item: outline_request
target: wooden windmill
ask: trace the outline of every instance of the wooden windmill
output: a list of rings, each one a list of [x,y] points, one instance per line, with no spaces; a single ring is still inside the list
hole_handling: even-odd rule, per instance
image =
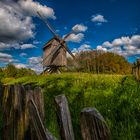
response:
[[[44,19],[40,14],[39,12],[38,14],[40,17],[45,23],[50,31],[53,35],[54,37],[44,45],[43,50],[43,60],[42,65],[43,63],[44,72],[47,71],[50,73],[60,73],[60,67],[66,67],[67,65],[67,51],[74,59],[74,56],[70,50],[69,49],[65,42],[68,37],[73,33],[75,32],[73,30],[63,38],[62,38],[58,35],[56,33],[52,27],[48,22],[49,21],[45,20]]]

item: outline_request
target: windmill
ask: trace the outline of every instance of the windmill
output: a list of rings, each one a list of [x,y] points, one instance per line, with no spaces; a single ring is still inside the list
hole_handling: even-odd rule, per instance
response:
[[[43,48],[43,61],[42,61],[44,72],[47,71],[50,73],[60,73],[60,68],[62,67],[66,67],[67,65],[67,51],[73,59],[74,57],[74,56],[70,50],[69,49],[66,43],[66,39],[73,33],[76,31],[73,30],[69,33],[63,38],[62,38],[57,34],[56,33],[54,29],[52,27],[47,20],[48,19],[44,19],[40,13],[38,11],[38,14],[41,20],[43,20],[43,21],[46,25],[50,31],[52,33],[54,37],[45,44]]]

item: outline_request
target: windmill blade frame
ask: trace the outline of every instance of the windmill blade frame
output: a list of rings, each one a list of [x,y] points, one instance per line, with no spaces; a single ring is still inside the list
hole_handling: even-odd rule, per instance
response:
[[[53,28],[50,24],[47,19],[44,19],[42,15],[37,11],[37,13],[40,18],[46,25],[52,34],[56,37],[58,37],[58,36]]]
[[[74,60],[75,58],[75,57],[67,46],[66,44],[65,48],[67,52],[71,55]]]

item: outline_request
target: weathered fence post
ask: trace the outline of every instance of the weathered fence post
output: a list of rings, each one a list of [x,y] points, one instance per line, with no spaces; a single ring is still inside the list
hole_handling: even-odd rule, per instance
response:
[[[74,134],[72,125],[70,113],[68,105],[68,102],[65,96],[63,95],[59,95],[61,96],[56,96],[55,98],[56,108],[58,121],[60,130],[61,139],[64,140],[74,140]]]
[[[46,129],[45,128],[41,119],[41,116],[39,115],[39,111],[36,106],[33,100],[32,99],[28,102],[29,108],[29,112],[31,123],[35,131],[38,138],[38,140],[55,140],[57,139],[53,137],[50,132]]]
[[[81,115],[81,127],[82,135],[84,140],[110,140],[110,132],[104,119],[101,115],[96,109],[92,108],[86,108],[82,110]]]
[[[133,63],[132,68],[132,73],[138,81],[139,79],[140,81],[140,59],[137,59],[137,61]]]
[[[44,116],[44,112],[42,108],[44,103],[40,97],[42,93],[40,92],[37,93],[35,89],[35,92],[29,85],[28,89],[25,89],[25,87],[20,85],[9,85],[11,86],[6,86],[4,87],[4,91],[2,94],[2,105],[3,115],[2,113],[3,119],[3,140],[29,140],[38,140],[32,132],[31,126],[29,118],[28,102],[31,98],[36,99],[38,98],[38,100],[35,100],[35,103],[39,111],[39,113],[41,117],[42,120]],[[43,120],[42,121],[43,123]]]

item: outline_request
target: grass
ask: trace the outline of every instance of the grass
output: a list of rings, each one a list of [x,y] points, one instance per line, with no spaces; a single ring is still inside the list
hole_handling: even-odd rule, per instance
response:
[[[55,111],[54,102],[54,96],[61,94],[65,94],[68,99],[71,113],[72,119],[76,140],[81,140],[80,125],[80,112],[82,108],[87,107],[93,107],[97,108],[104,117],[108,124],[110,128],[113,140],[136,140],[140,139],[140,133],[139,135],[140,127],[140,118],[139,120],[140,112],[140,87],[138,82],[132,76],[112,75],[97,75],[78,73],[71,73],[67,74],[57,75],[42,76],[38,76],[24,77],[17,79],[9,78],[1,80],[5,84],[14,84],[19,83],[24,85],[28,84],[37,85],[41,86],[43,88],[45,104],[46,120],[45,124],[48,129],[58,138],[59,138],[57,122]]]

